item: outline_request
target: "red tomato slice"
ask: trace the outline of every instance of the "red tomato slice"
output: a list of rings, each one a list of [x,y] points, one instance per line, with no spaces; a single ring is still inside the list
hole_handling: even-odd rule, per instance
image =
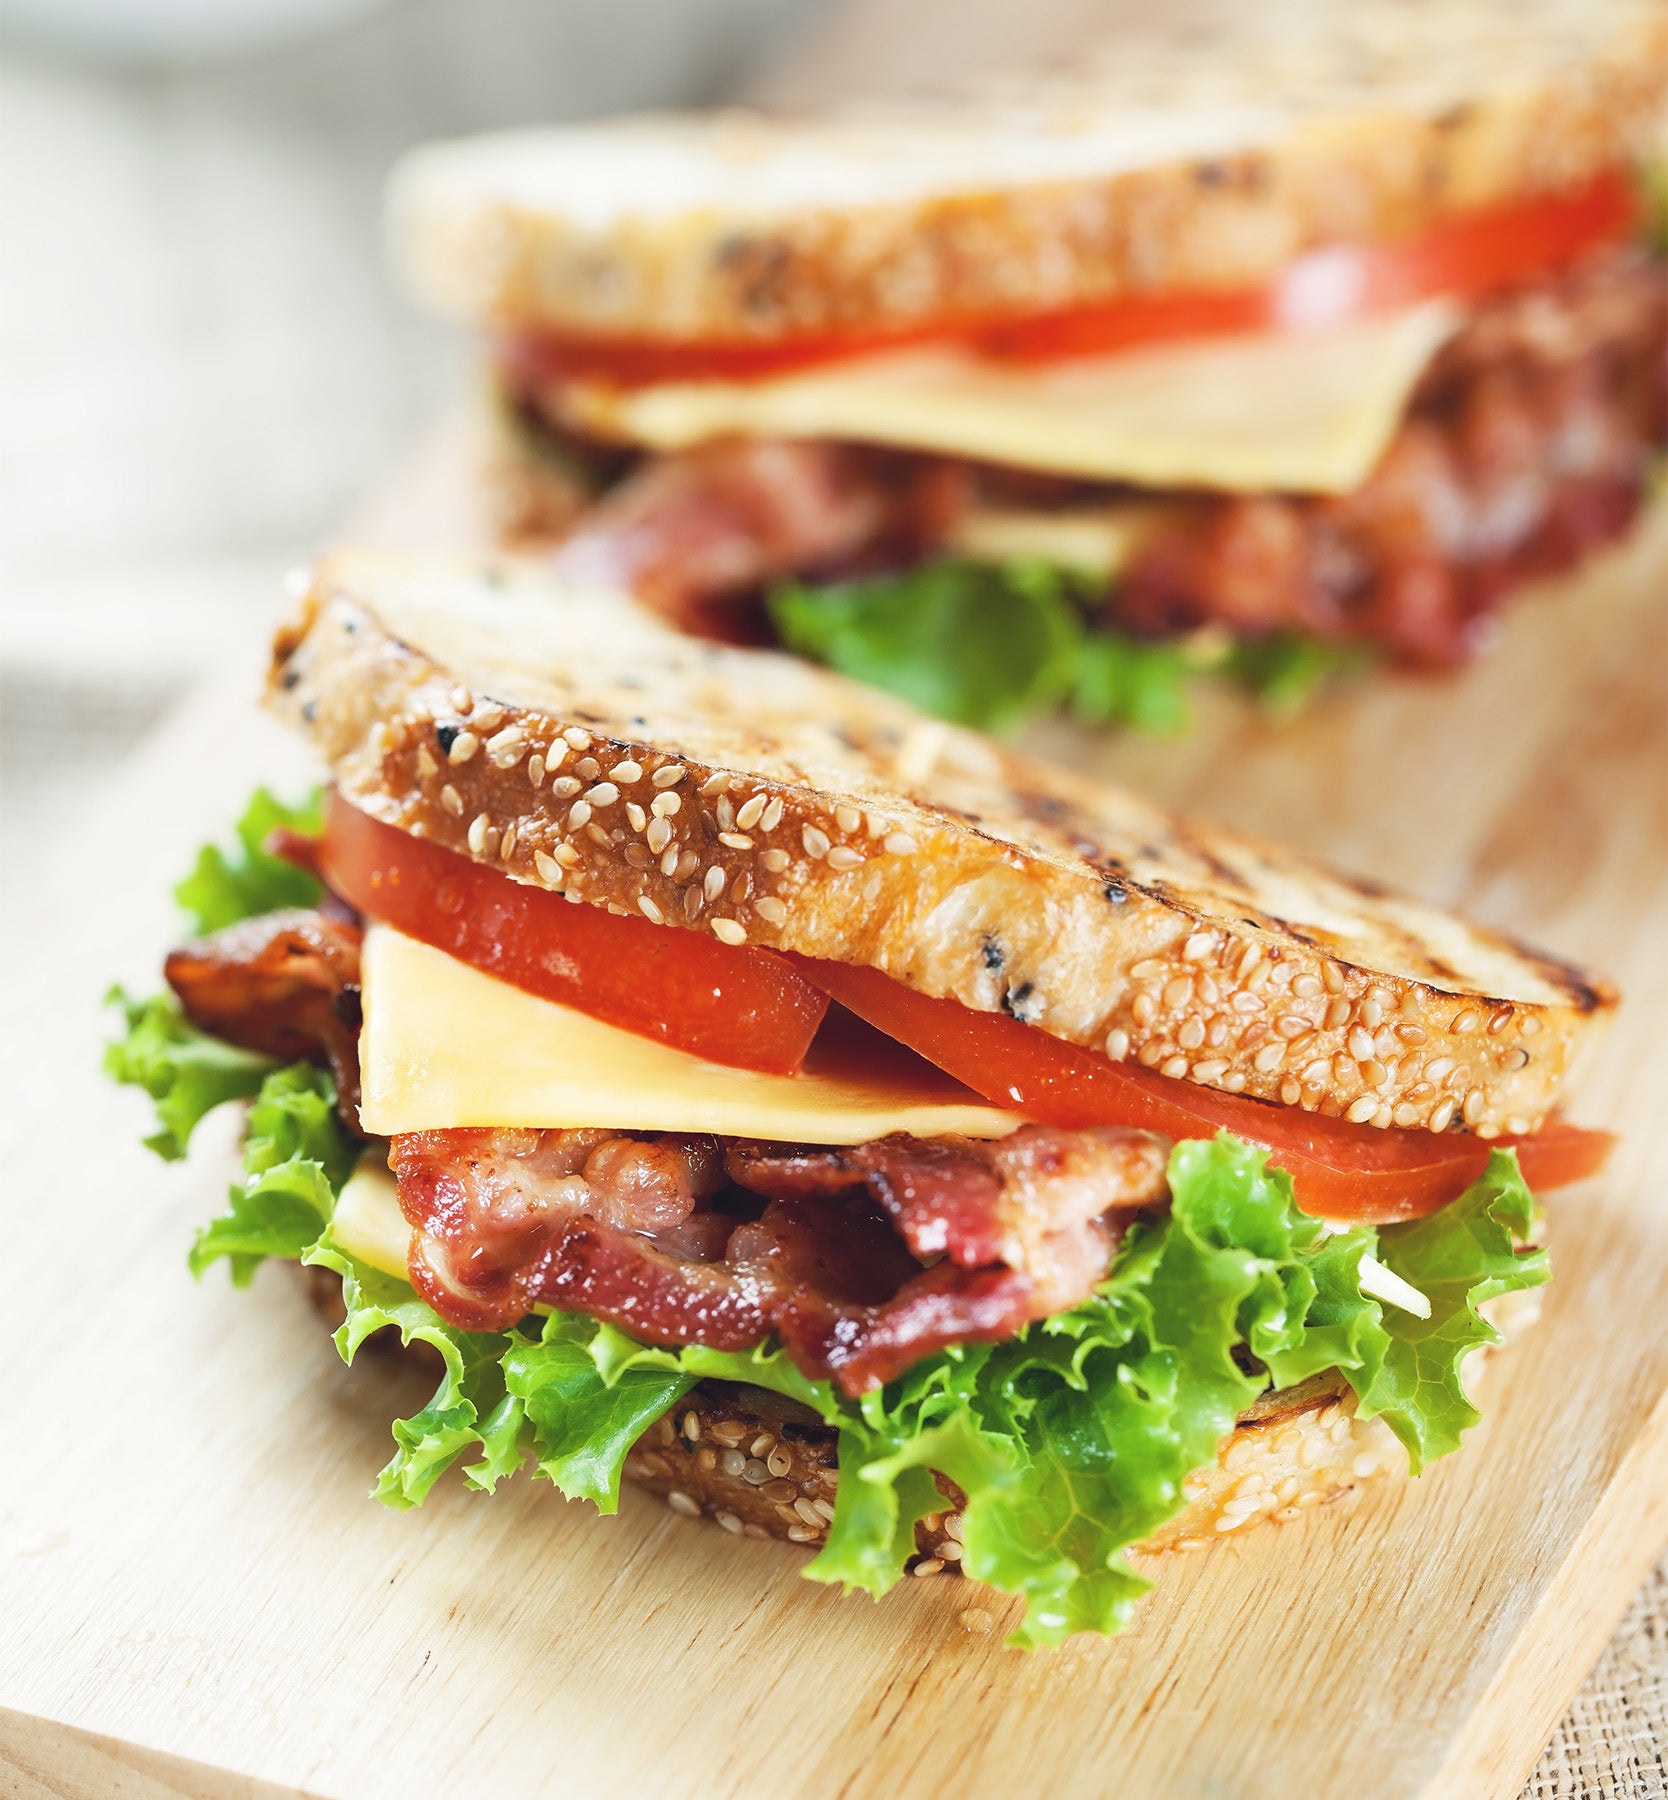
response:
[[[795,964],[844,1007],[910,1047],[987,1099],[1038,1121],[1069,1128],[1127,1124],[1178,1139],[1209,1137],[1222,1128],[1269,1150],[1271,1161],[1291,1175],[1300,1205],[1318,1217],[1383,1224],[1423,1216],[1452,1201],[1482,1172],[1492,1147],[1515,1147],[1530,1188],[1544,1190],[1582,1179],[1600,1169],[1614,1141],[1609,1134],[1582,1130],[1554,1120],[1531,1137],[1484,1140],[1464,1136],[1372,1127],[1234,1095],[1111,1061],[1004,1015],[975,1012],[953,1000],[919,994],[876,970],[795,957]]]
[[[749,380],[920,342],[964,342],[993,356],[1041,360],[1105,354],[1139,344],[1260,331],[1304,331],[1334,327],[1440,295],[1470,298],[1568,263],[1589,248],[1625,235],[1637,219],[1637,200],[1626,174],[1611,170],[1580,188],[1470,212],[1404,241],[1334,245],[1307,252],[1270,282],[1246,289],[1156,293],[1030,318],[941,319],[888,332],[819,335],[765,342],[738,340],[688,343],[594,337],[521,336],[505,341],[500,354],[512,384],[532,389],[547,380],[595,379],[627,387],[683,380]]]
[[[372,819],[331,792],[318,869],[330,887],[364,913],[535,995],[718,1063],[780,1075],[797,1072],[828,1006],[827,996],[773,952],[749,946],[731,947],[697,931],[655,925],[645,918],[623,917],[517,881],[439,846]]]

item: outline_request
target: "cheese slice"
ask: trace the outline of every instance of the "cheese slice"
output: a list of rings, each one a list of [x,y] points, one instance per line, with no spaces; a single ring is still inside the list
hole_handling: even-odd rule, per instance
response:
[[[392,1174],[374,1147],[366,1152],[338,1195],[330,1233],[337,1246],[360,1262],[403,1280],[408,1276],[408,1247],[412,1231],[399,1206],[397,1185]]]
[[[1239,336],[1048,364],[1007,363],[946,347],[895,351],[754,382],[683,382],[624,389],[597,382],[574,382],[550,396],[567,423],[584,432],[674,451],[726,433],[846,439],[950,454],[1063,475],[1157,487],[1343,492],[1360,485],[1384,452],[1430,359],[1459,321],[1459,308],[1442,300],[1328,333]]]
[[[362,956],[361,1119],[366,1131],[380,1135],[462,1127],[609,1127],[624,1130],[697,1132],[827,1145],[860,1143],[893,1132],[990,1138],[1005,1135],[1022,1123],[1018,1116],[992,1107],[911,1051],[841,1013],[826,1020],[799,1075],[787,1077],[730,1068],[645,1039],[504,983],[384,925],[369,927]]]

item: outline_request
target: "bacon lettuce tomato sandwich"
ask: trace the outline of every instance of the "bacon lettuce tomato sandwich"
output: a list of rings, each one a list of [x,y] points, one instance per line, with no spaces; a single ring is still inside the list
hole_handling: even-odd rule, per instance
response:
[[[1117,1629],[1146,1584],[1124,1552],[1206,1542],[1448,1454],[1475,1419],[1473,1375],[1550,1274],[1535,1196],[1593,1173],[1608,1141],[1559,1117],[1560,1094],[1613,996],[1572,968],[1438,911],[1021,755],[800,660],[681,635],[649,610],[565,589],[525,566],[440,567],[349,557],[325,565],[274,647],[270,704],[317,747],[329,786],[297,811],[258,795],[233,854],[210,848],[179,891],[200,935],[167,957],[165,992],[128,1009],[109,1067],[154,1096],[160,1153],[177,1157],[208,1108],[248,1101],[243,1174],[191,1253],[244,1283],[264,1258],[294,1261],[330,1287],[346,1359],[379,1334],[425,1349],[439,1376],[431,1404],[398,1424],[378,1495],[411,1507],[451,1468],[482,1491],[528,1470],[611,1513],[627,1476],[732,1532],[813,1547],[808,1575],[880,1596],[904,1574],[954,1570],[1025,1600],[1020,1642]]]
[[[1286,705],[1337,664],[1373,658],[1444,670],[1480,647],[1504,599],[1528,579],[1577,564],[1627,527],[1668,439],[1668,280],[1650,174],[1668,91],[1668,14],[1656,0],[1290,0],[1219,7],[1208,31],[1164,21],[1084,46],[1079,61],[950,96],[788,120],[738,115],[642,118],[434,145],[411,156],[392,184],[392,235],[417,292],[486,332],[515,444],[504,499],[515,523],[565,533],[558,559],[573,575],[627,585],[699,630],[776,639],[962,722],[995,727],[1058,704],[1086,719],[1173,725],[1193,671],[1229,671]]]

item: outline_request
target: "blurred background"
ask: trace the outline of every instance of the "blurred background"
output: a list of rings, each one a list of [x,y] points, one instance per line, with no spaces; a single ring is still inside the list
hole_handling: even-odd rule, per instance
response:
[[[379,220],[383,177],[400,150],[431,135],[725,98],[780,66],[817,21],[816,0],[130,0],[7,0],[0,7],[0,496],[0,752],[6,779],[0,845],[9,871],[92,771],[125,749],[201,671],[265,629],[285,570],[315,550],[470,380],[466,338],[420,318],[396,293],[381,256]]]

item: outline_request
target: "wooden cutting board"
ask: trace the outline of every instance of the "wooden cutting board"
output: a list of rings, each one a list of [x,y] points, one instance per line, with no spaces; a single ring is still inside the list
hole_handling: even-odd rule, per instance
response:
[[[1464,908],[1614,975],[1628,1000],[1584,1087],[1580,1116],[1628,1132],[1607,1177],[1550,1205],[1556,1274],[1543,1323],[1494,1372],[1484,1427],[1433,1472],[1201,1553],[1153,1563],[1160,1585],[1127,1636],[1029,1656],[1002,1647],[1010,1605],[950,1576],[908,1582],[880,1605],[798,1581],[800,1551],[732,1538],[632,1493],[608,1522],[525,1478],[484,1499],[449,1480],[422,1511],[395,1515],[366,1497],[394,1416],[421,1403],[421,1386],[369,1356],[345,1372],[289,1272],[268,1266],[247,1295],[185,1275],[184,1248],[226,1183],[237,1121],[211,1118],[187,1167],[165,1167],[140,1150],[141,1101],[99,1081],[97,994],[110,974],[148,986],[173,925],[165,887],[203,837],[223,829],[254,779],[305,780],[301,754],[252,711],[259,651],[193,700],[68,831],[12,931],[4,1396],[0,1566],[0,1785],[24,1794],[253,1795],[265,1788],[345,1797],[559,1793],[686,1795],[1090,1793],[1228,1800],[1350,1793],[1354,1800],[1510,1800],[1668,1532],[1668,683],[1668,507],[1581,582],[1521,605],[1485,664],[1446,686],[1393,680],[1340,693],[1276,730],[1224,694],[1180,743],[1040,733],[1048,751]],[[456,441],[441,446],[363,534],[442,544],[472,530]]]

